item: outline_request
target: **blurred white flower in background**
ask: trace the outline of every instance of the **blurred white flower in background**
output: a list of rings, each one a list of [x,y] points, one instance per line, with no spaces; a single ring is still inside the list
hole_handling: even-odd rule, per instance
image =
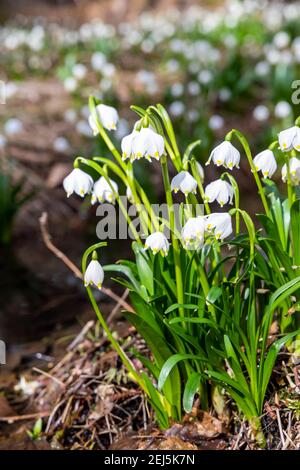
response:
[[[289,34],[285,31],[280,31],[276,33],[273,39],[273,42],[275,46],[279,49],[282,49],[287,48],[290,42],[290,38]]]
[[[54,140],[53,145],[53,149],[57,152],[62,153],[66,153],[70,151],[71,149],[69,141],[64,137],[58,137]]]
[[[91,59],[91,65],[94,70],[98,72],[101,72],[102,69],[107,60],[105,54],[104,54],[101,52],[96,52],[92,54]]]
[[[3,149],[5,146],[7,142],[7,141],[6,137],[2,134],[0,134],[0,149]]]
[[[290,104],[288,102],[284,101],[279,101],[275,106],[274,113],[277,118],[284,119],[288,117],[291,113],[292,109]]]
[[[270,72],[270,64],[266,61],[259,61],[255,66],[255,70],[256,74],[260,77],[266,77]]]
[[[268,120],[270,113],[268,109],[265,105],[257,105],[253,111],[253,116],[255,120],[260,122]]]
[[[222,102],[226,102],[229,101],[232,95],[231,90],[227,88],[221,88],[219,91],[219,97]]]
[[[9,136],[15,135],[22,132],[23,130],[23,125],[20,119],[16,118],[11,118],[7,120],[4,125],[4,132]]]
[[[72,124],[75,123],[77,118],[77,114],[75,110],[73,109],[67,109],[64,113],[64,119],[67,123],[68,122]]]
[[[77,122],[76,126],[76,130],[78,134],[83,136],[86,137],[91,137],[93,136],[93,132],[91,128],[87,122],[83,120],[81,120]]]
[[[76,91],[78,85],[77,80],[73,77],[68,77],[64,80],[63,84],[66,91],[71,93],[75,91]]]
[[[175,83],[171,86],[170,91],[172,96],[174,97],[178,97],[182,95],[184,90],[183,84],[179,83]]]
[[[183,115],[185,111],[185,106],[183,102],[178,100],[170,104],[169,109],[170,114],[174,117],[179,117]]]
[[[87,73],[87,67],[83,64],[78,63],[73,66],[72,71],[73,76],[78,80],[82,80],[86,77]]]
[[[224,120],[222,116],[216,115],[214,115],[209,118],[208,125],[211,130],[219,130],[223,128],[224,126]]]

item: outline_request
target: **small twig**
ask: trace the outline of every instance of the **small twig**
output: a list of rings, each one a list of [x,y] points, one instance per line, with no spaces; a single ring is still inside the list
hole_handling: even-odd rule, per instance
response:
[[[283,432],[281,419],[279,410],[277,407],[276,412],[276,414],[278,423],[279,431],[282,444],[282,448],[284,449],[285,443],[284,435]]]
[[[39,219],[41,232],[43,240],[47,248],[68,267],[74,274],[78,278],[82,280],[83,278],[82,272],[80,270],[62,251],[55,246],[51,240],[51,237],[47,226],[48,216],[47,212],[43,212]],[[101,289],[104,294],[111,298],[119,304],[118,307],[121,306],[125,309],[132,312],[134,311],[130,305],[125,301],[123,297],[121,298],[110,289],[103,287]],[[126,298],[128,294],[124,297]]]
[[[80,332],[70,344],[67,348],[68,351],[70,351],[74,349],[77,345],[81,343],[84,338],[89,331],[94,325],[94,321],[92,319],[90,322],[89,320]]]
[[[109,315],[107,319],[107,323],[110,324],[115,316],[119,309],[122,305],[120,302],[119,300]],[[128,296],[129,292],[129,289],[126,289],[123,294],[120,300],[125,301]]]
[[[32,370],[53,380],[54,381],[63,388],[65,388],[65,384],[60,380],[49,373],[46,372],[41,369],[37,368],[38,367],[33,367]]]
[[[11,424],[18,421],[27,420],[49,416],[49,412],[44,411],[46,412],[32,413],[33,414],[20,415],[5,417],[0,417],[0,422],[6,422],[9,424]]]

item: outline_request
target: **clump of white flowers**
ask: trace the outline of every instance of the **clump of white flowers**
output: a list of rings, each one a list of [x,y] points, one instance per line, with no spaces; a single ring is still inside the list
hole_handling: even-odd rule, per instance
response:
[[[142,127],[139,131],[137,125],[132,133],[122,139],[121,145],[122,151],[122,157],[124,161],[129,158],[132,162],[140,159],[144,157],[145,158],[150,161],[153,158],[159,160],[165,151],[164,146],[164,140],[162,136],[156,132],[150,127]]]

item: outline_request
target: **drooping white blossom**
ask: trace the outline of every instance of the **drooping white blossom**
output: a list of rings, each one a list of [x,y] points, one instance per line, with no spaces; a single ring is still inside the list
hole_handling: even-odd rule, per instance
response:
[[[205,230],[209,232],[213,232],[216,238],[222,240],[227,237],[232,233],[232,224],[231,217],[228,213],[224,212],[225,213],[213,213],[205,217]]]
[[[63,186],[66,192],[68,198],[74,192],[78,195],[82,197],[91,192],[94,184],[92,177],[80,169],[76,167],[63,181]]]
[[[300,161],[298,158],[292,157],[289,161],[289,168],[291,183],[294,185],[299,185],[300,181]],[[286,182],[288,178],[287,170],[287,166],[285,163],[282,169],[282,179],[285,183]]]
[[[240,156],[240,152],[228,141],[224,141],[216,147],[213,150],[206,164],[210,164],[211,159],[216,166],[223,166],[228,169],[232,170],[235,167],[239,168]]]
[[[148,236],[145,242],[145,249],[151,248],[152,252],[155,256],[160,251],[163,256],[167,256],[169,249],[169,242],[165,235],[161,232],[155,232]]]
[[[299,151],[300,149],[300,129],[297,125],[292,127],[284,130],[279,133],[278,138],[280,147],[282,151],[289,151],[293,149],[294,148]]]
[[[121,147],[122,149],[122,157],[124,160],[128,158],[132,161],[141,159],[143,157],[151,161],[151,158],[156,158],[154,159],[159,160],[164,153],[164,140],[162,136],[154,131],[151,127],[142,127],[140,131],[135,130],[130,134],[122,139]]]
[[[101,289],[104,278],[104,273],[103,269],[101,265],[98,261],[93,259],[89,264],[85,272],[84,279],[84,284],[87,288],[89,285],[93,285],[99,289]]]
[[[95,109],[98,119],[105,129],[110,130],[115,130],[119,119],[118,113],[116,109],[110,106],[105,105],[101,103],[95,107]],[[99,131],[93,115],[91,114],[88,119],[90,127],[92,128],[94,135],[97,135]]]
[[[255,157],[253,160],[254,165],[257,171],[261,171],[263,175],[264,178],[271,178],[276,171],[277,167],[277,165],[275,157],[273,153],[270,149],[268,149],[261,152],[257,155]]]
[[[110,203],[114,203],[115,201],[115,196],[114,192],[118,194],[118,186],[116,182],[110,179],[109,178],[110,185],[108,182],[102,175],[100,179],[95,182],[91,199],[91,203],[94,204],[98,201],[98,202],[102,203],[102,202],[106,201]]]
[[[183,227],[181,233],[181,237],[184,244],[186,248],[200,249],[203,246],[204,242],[205,224],[204,217],[200,216],[198,217],[194,217],[189,219]]]
[[[196,193],[197,183],[197,182],[193,177],[188,171],[182,171],[179,173],[172,179],[171,184],[171,190],[176,193],[180,190],[186,197],[189,193]]]
[[[220,205],[221,207],[229,202],[231,205],[233,199],[234,191],[231,185],[226,181],[219,179],[212,182],[206,186],[205,191],[205,199],[210,203],[216,200]]]

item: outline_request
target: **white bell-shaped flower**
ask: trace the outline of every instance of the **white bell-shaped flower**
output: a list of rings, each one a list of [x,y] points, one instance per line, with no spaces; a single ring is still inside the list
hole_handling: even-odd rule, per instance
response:
[[[213,232],[216,238],[222,240],[227,237],[232,233],[232,224],[231,217],[228,213],[224,212],[225,213],[213,213],[205,217],[205,229],[209,232]]]
[[[100,263],[95,259],[93,259],[89,264],[85,272],[84,279],[84,284],[87,288],[90,284],[95,286],[99,289],[101,289],[104,278],[104,272],[102,267]]]
[[[110,179],[109,178],[110,185],[108,182],[102,175],[100,179],[95,182],[91,199],[91,203],[94,205],[97,201],[101,203],[105,201],[109,202],[110,203],[114,203],[115,201],[115,196],[114,192],[118,193],[118,186],[116,182]]]
[[[108,130],[115,130],[119,119],[118,113],[116,109],[112,107],[102,104],[98,104],[95,108],[98,118],[103,127]],[[97,135],[99,131],[93,115],[91,114],[88,119],[90,127],[92,128],[94,135]]]
[[[188,248],[198,249],[202,247],[204,243],[205,223],[204,217],[201,216],[193,218],[190,218],[183,227],[181,232],[181,236],[184,246]]]
[[[138,133],[138,131],[134,130],[131,133],[123,138],[121,142],[122,155],[122,159],[125,160],[128,158],[131,158],[129,159],[133,160],[133,144],[134,140]]]
[[[188,171],[182,171],[174,177],[171,182],[171,190],[176,193],[180,190],[186,197],[189,193],[196,193],[197,183],[197,182],[193,177]]]
[[[268,149],[259,153],[253,160],[254,165],[257,171],[261,171],[263,175],[264,178],[268,178],[267,177],[271,178],[274,173],[276,172],[277,166],[276,160],[274,155],[272,151]]]
[[[154,131],[149,127],[142,127],[135,137],[132,143],[132,151],[133,159],[139,159],[143,157],[151,161],[151,158],[156,158],[154,159],[159,160],[164,153],[164,140],[162,136]]]
[[[300,181],[300,161],[298,158],[292,157],[289,161],[289,168],[291,183],[294,185],[299,185]],[[285,163],[282,169],[282,179],[285,183],[287,180],[287,166]]]
[[[212,151],[210,156],[206,164],[210,164],[211,159],[216,166],[223,166],[228,169],[232,170],[234,166],[235,167],[239,168],[240,157],[240,153],[229,141],[225,141],[220,144]]]
[[[292,127],[282,131],[278,134],[278,139],[280,147],[282,151],[289,151],[293,149],[294,148],[299,151],[300,151],[300,128],[296,126]]]
[[[63,186],[66,192],[68,198],[74,192],[78,195],[82,197],[91,192],[94,183],[92,177],[80,169],[76,167],[63,181]]]
[[[205,191],[205,199],[210,203],[217,200],[221,207],[229,202],[231,205],[233,199],[234,191],[231,185],[226,181],[219,179],[214,181],[206,186]]]
[[[167,256],[169,250],[169,246],[170,246],[169,242],[165,235],[161,232],[155,232],[148,236],[145,242],[145,249],[146,249],[150,248],[155,256],[160,251],[163,256]]]

